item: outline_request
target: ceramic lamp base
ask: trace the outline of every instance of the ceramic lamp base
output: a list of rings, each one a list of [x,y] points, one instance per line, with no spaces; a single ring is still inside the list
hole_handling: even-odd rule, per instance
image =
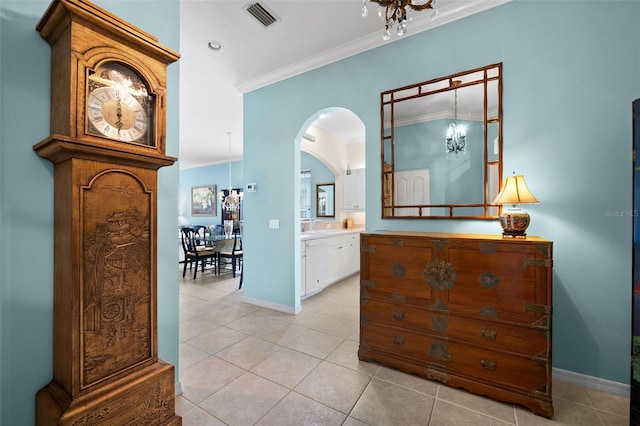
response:
[[[526,236],[526,230],[530,223],[530,218],[529,214],[519,209],[510,209],[503,212],[500,216],[500,224],[503,230],[502,237],[525,238]]]

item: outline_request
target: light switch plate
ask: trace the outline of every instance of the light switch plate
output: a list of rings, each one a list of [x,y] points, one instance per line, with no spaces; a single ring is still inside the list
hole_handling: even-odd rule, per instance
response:
[[[279,219],[269,219],[269,228],[272,229],[279,229]]]

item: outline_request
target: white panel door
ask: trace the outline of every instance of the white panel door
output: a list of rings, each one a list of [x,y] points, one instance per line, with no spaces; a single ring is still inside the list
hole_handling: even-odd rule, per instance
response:
[[[429,189],[430,179],[429,169],[420,169],[418,170],[398,171],[394,172],[394,192],[396,205],[422,205],[430,203],[430,193]],[[396,210],[396,215],[401,216],[419,216],[419,208],[401,208]],[[423,216],[428,216],[431,210],[427,208],[423,210]]]

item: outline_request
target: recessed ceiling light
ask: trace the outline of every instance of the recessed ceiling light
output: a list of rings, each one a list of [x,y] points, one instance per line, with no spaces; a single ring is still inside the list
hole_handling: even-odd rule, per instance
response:
[[[212,40],[211,40],[206,43],[206,44],[209,49],[213,51],[221,51],[223,47],[223,46],[220,42]]]

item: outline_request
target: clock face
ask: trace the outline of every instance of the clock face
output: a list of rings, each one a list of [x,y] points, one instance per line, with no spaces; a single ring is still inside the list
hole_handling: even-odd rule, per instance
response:
[[[91,92],[89,97],[88,106],[88,114],[91,124],[106,137],[126,142],[132,142],[141,138],[145,133],[147,126],[147,116],[146,112],[142,106],[131,94],[122,91],[117,87],[101,87]]]
[[[87,132],[96,135],[123,142],[154,146],[153,123],[155,105],[153,96],[148,93],[146,86],[140,77],[131,69],[117,62],[107,62],[88,74],[88,92],[86,109],[87,123]]]

